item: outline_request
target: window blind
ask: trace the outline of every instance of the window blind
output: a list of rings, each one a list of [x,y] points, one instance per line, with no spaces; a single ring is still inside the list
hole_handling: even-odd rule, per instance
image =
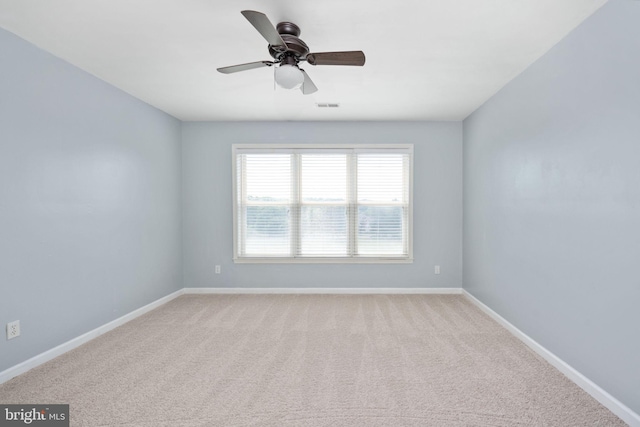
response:
[[[411,146],[403,146],[399,148],[363,147],[284,146],[272,147],[261,145],[260,147],[234,146],[235,180],[234,200],[235,210],[234,241],[236,260],[304,260],[411,259]]]

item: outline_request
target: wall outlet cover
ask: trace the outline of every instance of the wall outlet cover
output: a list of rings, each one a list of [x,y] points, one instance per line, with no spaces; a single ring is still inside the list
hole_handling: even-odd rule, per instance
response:
[[[17,320],[12,322],[7,323],[7,340],[9,340],[18,337],[20,334],[20,322],[21,321]]]

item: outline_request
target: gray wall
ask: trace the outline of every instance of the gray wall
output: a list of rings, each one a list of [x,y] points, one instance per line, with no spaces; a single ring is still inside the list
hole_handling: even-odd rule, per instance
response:
[[[298,122],[254,123],[183,123],[183,219],[184,287],[461,287],[462,251],[462,123]],[[414,264],[357,265],[305,264],[234,264],[232,260],[232,199],[231,144],[236,143],[414,143]],[[441,275],[433,275],[435,263],[441,266]],[[222,274],[214,274],[215,264],[222,265]]]
[[[636,412],[640,414],[640,277],[638,266],[640,259],[640,24],[640,1],[612,0],[594,14],[566,38],[464,121],[464,288]]]
[[[181,288],[180,134],[180,122],[5,31],[0,29],[0,203],[0,367],[1,371]],[[18,318],[21,322],[22,336],[10,341],[5,340],[4,325]]]

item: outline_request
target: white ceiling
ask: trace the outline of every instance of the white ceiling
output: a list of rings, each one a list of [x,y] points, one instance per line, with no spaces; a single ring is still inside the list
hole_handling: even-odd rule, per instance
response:
[[[462,120],[607,1],[605,0],[424,0],[420,1],[344,0],[301,1],[289,0],[0,0],[0,26],[134,96],[184,121],[215,120]],[[352,50],[364,50],[367,59],[364,67],[314,66],[302,64],[320,91],[306,96],[297,91],[274,90],[272,67],[226,75],[216,72],[218,67],[271,59],[264,39],[239,12],[246,9],[261,11],[275,24],[281,21],[292,21],[302,29],[301,37],[313,52]],[[316,103],[340,103],[340,108],[317,108]]]

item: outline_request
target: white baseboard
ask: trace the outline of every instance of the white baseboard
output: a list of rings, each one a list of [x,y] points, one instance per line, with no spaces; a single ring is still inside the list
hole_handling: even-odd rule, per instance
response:
[[[46,351],[12,367],[0,372],[0,384],[5,382],[75,348],[140,316],[158,307],[183,294],[185,289],[181,289],[175,292],[146,305],[110,322]]]
[[[184,288],[184,294],[462,294],[462,288]]]
[[[581,388],[625,422],[633,427],[640,427],[640,415],[636,413],[585,376],[534,340],[465,290],[461,293],[481,310],[487,314],[548,362]]]

